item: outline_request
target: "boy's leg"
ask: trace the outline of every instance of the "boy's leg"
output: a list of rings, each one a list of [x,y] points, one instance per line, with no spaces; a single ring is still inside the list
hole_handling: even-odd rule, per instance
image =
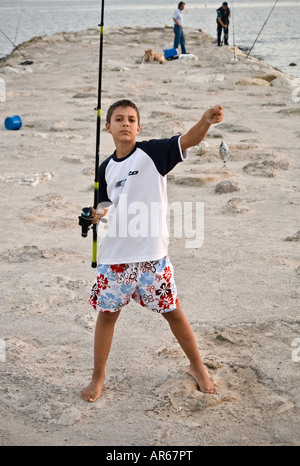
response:
[[[168,312],[162,314],[168,322],[173,333],[189,360],[190,362],[189,374],[192,375],[198,384],[201,391],[207,393],[216,394],[217,392],[216,388],[209,376],[204,365],[197,346],[192,329],[184,313],[179,305],[175,310]]]
[[[103,387],[105,376],[105,367],[109,354],[113,337],[115,324],[120,312],[121,311],[109,313],[99,312],[98,315],[95,331],[94,348],[94,369],[91,383],[81,392],[81,396],[87,401],[92,402],[96,401],[100,395]]]

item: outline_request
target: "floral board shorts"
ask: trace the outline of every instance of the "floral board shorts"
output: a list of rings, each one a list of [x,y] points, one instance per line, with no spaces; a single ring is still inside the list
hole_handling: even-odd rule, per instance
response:
[[[126,264],[111,265],[99,264],[97,271],[97,275],[92,290],[89,302],[95,310],[103,312],[115,312],[120,311],[122,307],[128,304],[131,298],[143,306],[159,313],[164,313],[174,310],[178,305],[178,297],[174,277],[173,267],[168,256],[159,260]]]

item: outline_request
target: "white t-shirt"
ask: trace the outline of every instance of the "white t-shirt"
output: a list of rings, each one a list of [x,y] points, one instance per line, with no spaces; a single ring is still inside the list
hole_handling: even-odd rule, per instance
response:
[[[174,168],[176,164],[187,158],[187,151],[182,152],[180,144],[180,136],[175,136],[169,139],[153,140],[136,143],[134,150],[124,158],[117,158],[115,152],[102,163],[99,169],[99,203],[106,208],[110,203],[108,227],[99,241],[98,261],[102,264],[115,264],[141,262],[160,259],[168,254],[169,235],[167,225],[167,185],[166,174]]]
[[[183,25],[183,16],[181,11],[178,7],[174,12],[173,16],[173,20],[175,17],[181,26]],[[174,22],[176,25],[175,21]]]

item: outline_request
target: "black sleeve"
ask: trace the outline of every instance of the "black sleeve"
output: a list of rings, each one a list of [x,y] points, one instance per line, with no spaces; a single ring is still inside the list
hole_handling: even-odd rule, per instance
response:
[[[159,173],[164,176],[172,170],[177,164],[183,160],[179,146],[179,134],[169,139],[151,140],[138,143],[138,146],[145,152],[146,152],[153,161]]]
[[[105,171],[108,164],[111,158],[112,157],[108,157],[104,162],[102,162],[99,168],[99,190],[98,203],[107,203],[111,204],[111,202],[109,198],[108,199],[107,189],[107,185],[105,177]]]

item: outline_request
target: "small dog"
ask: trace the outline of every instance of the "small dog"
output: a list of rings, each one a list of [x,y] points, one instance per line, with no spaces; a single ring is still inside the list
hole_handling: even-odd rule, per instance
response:
[[[151,62],[156,61],[157,61],[161,64],[163,64],[165,61],[164,55],[156,53],[151,49],[145,51],[145,54],[142,60],[142,63],[144,63],[147,61]]]

